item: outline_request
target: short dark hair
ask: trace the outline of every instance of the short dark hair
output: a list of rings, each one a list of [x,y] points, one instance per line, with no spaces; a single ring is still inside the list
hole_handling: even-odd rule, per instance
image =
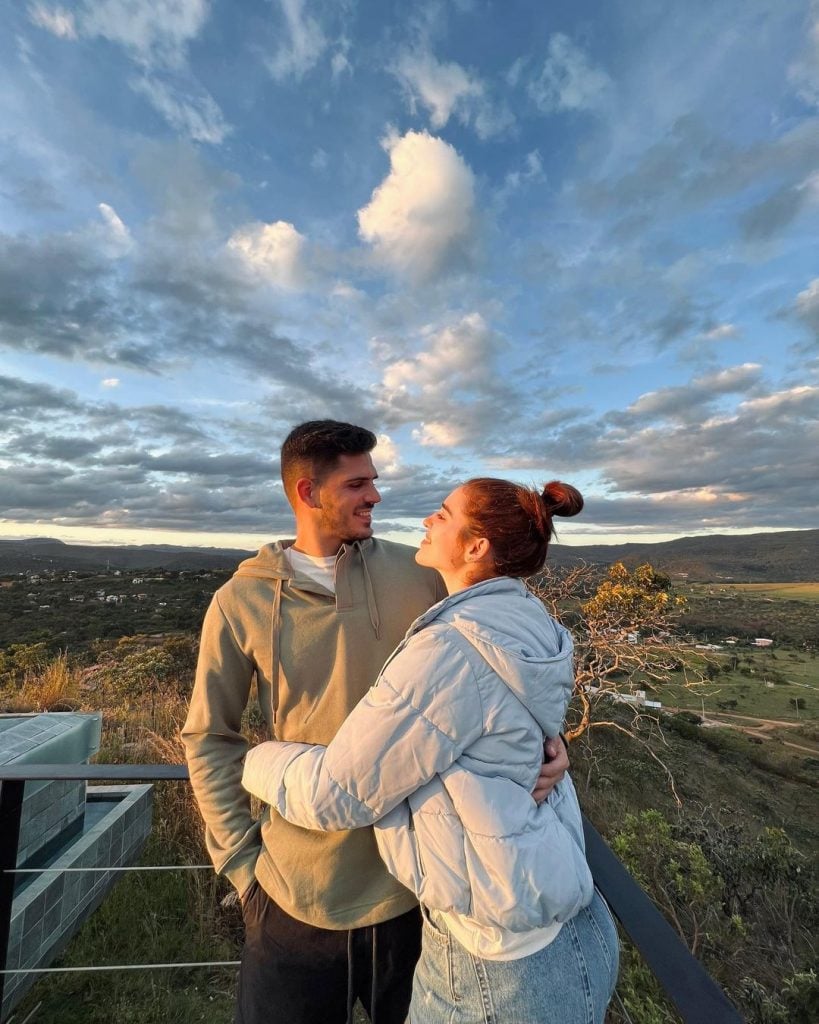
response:
[[[310,421],[300,424],[291,430],[282,446],[280,468],[285,491],[289,499],[293,500],[295,483],[300,477],[307,476],[320,481],[334,469],[341,455],[359,455],[371,452],[377,443],[377,436],[368,429],[344,422],[326,419]]]

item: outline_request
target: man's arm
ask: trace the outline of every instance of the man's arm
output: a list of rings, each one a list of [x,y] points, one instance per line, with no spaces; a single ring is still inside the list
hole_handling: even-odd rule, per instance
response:
[[[249,745],[241,732],[241,722],[254,672],[254,665],[240,649],[220,605],[218,593],[213,599],[204,620],[195,682],[187,718],[182,733],[192,786],[205,826],[205,842],[216,871],[225,874],[242,897],[254,879],[255,864],[261,847],[260,825],[251,818],[249,796],[241,786],[242,761]]]
[[[532,792],[533,799],[539,804],[545,800],[554,788],[563,778],[570,765],[565,744],[561,737],[547,739],[544,745],[544,758],[538,779]]]

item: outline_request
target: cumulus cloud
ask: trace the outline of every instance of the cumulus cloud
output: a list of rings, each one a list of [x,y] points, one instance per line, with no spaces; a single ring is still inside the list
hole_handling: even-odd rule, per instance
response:
[[[289,77],[300,79],[315,66],[327,47],[328,41],[318,21],[305,12],[306,0],[279,0],[285,24],[285,35],[274,53],[268,60],[268,69],[275,80],[282,80]],[[339,74],[344,68],[339,68]]]
[[[119,387],[121,382],[119,378],[112,377],[110,378],[106,378],[101,381],[101,386],[107,389],[114,389]]]
[[[451,145],[427,133],[410,131],[405,136],[388,138],[385,145],[390,157],[391,172],[373,193],[369,203],[358,211],[359,232],[362,239],[372,245],[376,259],[392,270],[416,283],[428,281],[432,276],[462,265],[470,256],[475,243],[475,186],[471,169]]]
[[[643,421],[672,420],[687,422],[702,421],[705,409],[718,397],[728,394],[745,392],[758,384],[761,378],[762,368],[759,364],[748,363],[702,375],[683,386],[666,388],[644,394],[622,412],[611,414],[611,421],[623,426]]]
[[[538,76],[528,83],[528,93],[540,110],[544,112],[594,110],[599,108],[611,86],[611,81],[606,72],[592,64],[589,58],[569,37],[562,33],[556,33],[550,38],[547,58]]]
[[[234,232],[228,242],[228,248],[238,254],[247,267],[261,278],[281,288],[292,290],[302,290],[307,284],[309,278],[306,261],[307,240],[292,224],[282,221],[271,223],[256,223],[247,225]]]

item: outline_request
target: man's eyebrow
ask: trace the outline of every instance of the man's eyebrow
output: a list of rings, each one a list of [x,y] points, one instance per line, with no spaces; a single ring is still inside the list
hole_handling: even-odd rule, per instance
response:
[[[378,474],[374,473],[373,475],[368,475],[348,478],[343,482],[346,484],[356,483],[366,481],[372,481],[378,479]]]

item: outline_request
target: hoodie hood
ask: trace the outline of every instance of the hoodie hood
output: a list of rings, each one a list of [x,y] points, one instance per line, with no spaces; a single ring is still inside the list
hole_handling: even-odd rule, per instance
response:
[[[411,628],[410,634],[437,620],[448,623],[464,637],[530,712],[546,735],[553,736],[560,731],[574,684],[573,643],[568,631],[551,617],[541,602],[529,592],[520,580],[507,577],[498,577],[472,586],[447,597],[418,619]]]
[[[285,550],[293,544],[294,540],[285,540],[264,544],[255,555],[242,561],[236,569],[235,575],[268,579],[291,579],[293,575]]]

